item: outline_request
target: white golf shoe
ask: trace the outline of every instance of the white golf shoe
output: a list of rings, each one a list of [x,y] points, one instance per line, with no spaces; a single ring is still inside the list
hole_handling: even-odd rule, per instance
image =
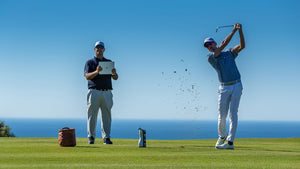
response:
[[[216,146],[216,147],[221,145],[225,143],[227,136],[226,136],[222,138],[220,137],[219,137],[215,146]]]
[[[225,143],[221,145],[216,146],[217,149],[234,149],[234,145],[232,145],[234,144],[230,145],[227,143],[229,142]]]

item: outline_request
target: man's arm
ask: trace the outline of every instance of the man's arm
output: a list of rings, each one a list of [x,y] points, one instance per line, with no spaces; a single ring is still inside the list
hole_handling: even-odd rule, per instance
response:
[[[102,67],[101,66],[97,66],[97,68],[94,72],[86,73],[85,76],[87,80],[90,80],[94,78],[98,75],[101,70],[102,72]]]
[[[245,43],[244,36],[242,30],[242,25],[240,24],[238,24],[237,29],[239,30],[240,40],[240,44],[234,47],[233,50],[237,55],[241,50],[245,48]]]
[[[237,31],[237,24],[234,24],[234,28],[230,34],[224,39],[220,45],[215,51],[214,53],[216,54],[213,56],[218,57],[224,48],[228,45],[236,31]]]
[[[112,69],[112,78],[115,80],[119,79],[118,78],[118,74],[116,73],[116,69],[114,69],[116,68]]]

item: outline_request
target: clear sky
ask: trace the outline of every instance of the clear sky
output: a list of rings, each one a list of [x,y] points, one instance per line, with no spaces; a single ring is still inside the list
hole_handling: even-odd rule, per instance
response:
[[[0,118],[86,118],[86,104],[87,82],[83,74],[85,62],[94,56],[93,46],[96,41],[100,40],[104,42],[106,46],[105,57],[115,61],[119,79],[113,82],[114,105],[112,110],[113,118],[118,119],[171,119],[217,120],[218,81],[217,74],[207,61],[206,56],[208,52],[203,46],[203,40],[207,37],[213,37],[219,43],[231,32],[232,28],[223,28],[216,33],[217,26],[234,24],[238,22],[242,24],[247,47],[241,52],[236,60],[241,75],[244,88],[239,111],[239,120],[271,120],[300,121],[300,111],[298,107],[300,92],[300,56],[297,50],[300,46],[300,14],[299,10],[300,0],[259,0],[239,1],[231,0],[227,1],[219,0],[211,1],[189,0],[154,0],[150,1],[142,0],[86,1],[62,0],[0,0],[0,60]],[[239,37],[236,33],[228,47],[233,47],[239,43]]]

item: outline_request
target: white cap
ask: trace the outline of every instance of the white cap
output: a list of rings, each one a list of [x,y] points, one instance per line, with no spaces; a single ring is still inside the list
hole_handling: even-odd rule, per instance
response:
[[[104,48],[104,43],[100,41],[98,41],[95,43],[95,47],[99,46],[103,46]]]
[[[210,42],[215,42],[215,40],[214,39],[209,37],[210,38],[206,38],[204,41],[204,45],[205,47],[205,43]]]

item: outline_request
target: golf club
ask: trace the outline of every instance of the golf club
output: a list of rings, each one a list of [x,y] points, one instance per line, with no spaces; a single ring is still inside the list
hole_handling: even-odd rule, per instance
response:
[[[227,25],[225,26],[220,26],[216,27],[216,31],[217,33],[218,29],[226,27],[233,27],[235,25]]]

